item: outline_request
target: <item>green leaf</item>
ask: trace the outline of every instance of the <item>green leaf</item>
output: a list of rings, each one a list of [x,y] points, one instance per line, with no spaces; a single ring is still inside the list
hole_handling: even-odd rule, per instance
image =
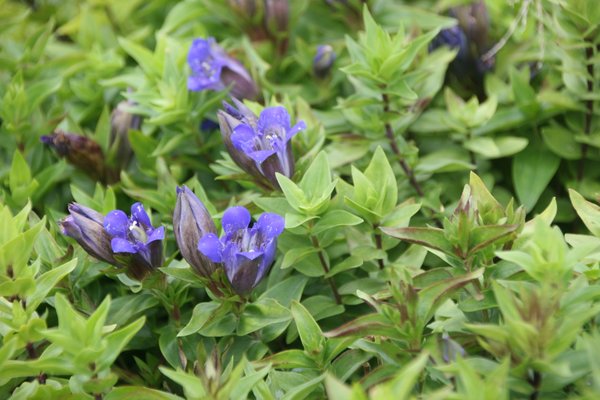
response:
[[[303,215],[302,208],[308,206],[308,200],[303,190],[287,177],[278,173],[277,172],[276,177],[278,182],[290,206]]]
[[[125,327],[118,330],[107,335],[105,339],[106,341],[106,347],[103,356],[98,361],[98,368],[109,368],[120,354],[124,348],[138,331],[142,328],[146,321],[145,317],[141,317]]]
[[[484,267],[466,274],[436,282],[426,287],[419,292],[419,298],[417,312],[418,317],[423,327],[432,318],[437,308],[450,296],[458,289],[475,280],[480,278],[484,272]]]
[[[318,234],[325,231],[342,226],[351,226],[359,224],[364,220],[346,211],[342,210],[331,210],[324,214],[315,225],[312,230],[313,234]]]
[[[13,158],[9,176],[9,187],[14,201],[18,204],[25,204],[30,196],[31,197],[38,185],[37,181],[32,179],[30,168],[25,159],[19,150],[15,150],[13,154]]]
[[[304,192],[307,198],[311,200],[321,198],[331,184],[331,173],[327,156],[325,152],[320,152],[306,171],[302,179],[299,184],[300,189]]]
[[[398,189],[395,175],[391,166],[382,148],[378,146],[369,164],[364,173],[365,178],[369,180],[371,184],[376,190],[377,199],[373,209],[380,215],[384,216],[393,210],[396,205],[398,197]]]
[[[496,138],[484,137],[476,137],[463,143],[464,147],[473,152],[481,155],[488,159],[500,158],[515,154],[523,150],[527,146],[528,142],[526,138],[506,136]]]
[[[316,387],[320,385],[326,375],[321,375],[308,381],[302,384],[295,387],[291,390],[286,393],[280,400],[299,400],[306,399],[311,392],[315,390]]]
[[[194,375],[185,372],[181,370],[173,370],[160,366],[159,369],[163,374],[178,384],[182,386],[186,399],[193,400],[202,400],[207,398],[207,394],[201,379]]]
[[[99,119],[97,123],[94,135],[94,139],[100,146],[105,155],[109,153],[111,132],[111,118],[109,109],[105,106],[103,109]]]
[[[400,371],[389,381],[375,387],[371,390],[371,398],[375,400],[395,399],[398,400],[411,399],[410,395],[413,391],[418,378],[423,371],[428,361],[429,355],[425,350],[417,357],[400,369]]]
[[[446,239],[444,231],[438,228],[429,228],[415,227],[401,228],[379,227],[383,232],[390,236],[413,243],[422,245],[434,249],[439,250],[449,255],[454,256],[455,252],[450,242]]]
[[[550,152],[542,145],[534,143],[530,143],[528,147],[523,151],[515,156],[512,165],[512,173],[516,194],[520,201],[525,207],[527,211],[531,211],[557,171],[560,164],[560,158]]]
[[[163,66],[163,61],[162,57],[155,57],[151,51],[128,39],[124,38],[119,38],[118,40],[120,45],[137,63],[145,72],[148,75],[153,77],[160,78],[162,74]]]
[[[313,246],[307,246],[305,247],[300,247],[289,249],[285,254],[282,262],[281,269],[286,269],[314,253],[318,252],[318,249]]]
[[[261,329],[265,326],[291,320],[291,316],[290,311],[275,300],[274,299],[266,298],[250,304],[246,306],[242,315],[241,315],[237,329],[237,333],[239,336],[243,336]]]
[[[300,338],[305,349],[309,354],[316,355],[320,353],[323,349],[325,339],[318,324],[316,322],[308,310],[300,303],[294,300],[291,304],[291,310]]]
[[[542,137],[547,147],[554,153],[562,158],[569,160],[577,160],[581,158],[581,146],[575,139],[575,135],[569,130],[559,126],[548,126],[541,129]]]
[[[600,206],[599,206],[588,201],[576,191],[572,189],[569,189],[569,196],[574,207],[577,213],[585,225],[594,236],[600,237]]]
[[[76,258],[58,267],[54,268],[43,274],[36,279],[35,288],[33,293],[27,297],[27,307],[32,310],[35,310],[44,300],[48,294],[62,278],[74,270],[77,265],[77,260]]]
[[[129,400],[137,398],[142,398],[146,400],[182,400],[184,399],[173,394],[140,386],[118,386],[120,387],[115,387],[103,398],[107,400]]]
[[[195,333],[202,329],[207,323],[217,317],[219,309],[222,307],[222,304],[212,301],[211,302],[199,303],[194,307],[189,323],[176,335],[179,337],[190,335]]]

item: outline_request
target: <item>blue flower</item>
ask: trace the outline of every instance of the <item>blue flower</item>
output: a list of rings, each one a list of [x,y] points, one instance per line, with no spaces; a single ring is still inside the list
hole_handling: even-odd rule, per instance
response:
[[[189,67],[192,71],[192,75],[188,79],[187,85],[189,90],[193,91],[212,90],[223,90],[232,84],[231,94],[238,98],[255,99],[258,95],[258,90],[254,81],[248,72],[241,63],[227,54],[216,42],[211,36],[207,39],[195,39],[189,51],[187,59]]]
[[[317,48],[317,52],[313,60],[313,71],[316,76],[320,78],[326,77],[329,73],[334,62],[336,58],[336,54],[333,49],[331,45],[319,45]]]
[[[149,217],[141,203],[135,203],[131,208],[131,214],[129,218],[122,210],[115,210],[108,213],[104,218],[103,225],[111,240],[110,245],[118,263],[129,267],[133,276],[139,279],[143,277],[148,273],[160,267],[163,261],[162,252],[162,241],[164,237],[164,227],[153,228]]]
[[[223,216],[222,223],[224,235],[220,238],[213,233],[206,234],[199,240],[198,247],[201,253],[216,263],[222,263],[229,281],[236,292],[241,295],[246,295],[263,279],[274,260],[276,249],[276,239],[283,232],[285,223],[283,217],[272,213],[264,213],[250,228],[251,215],[245,207],[237,206],[228,209]]]
[[[286,109],[280,106],[265,108],[258,118],[240,102],[234,101],[238,108],[225,104],[225,111],[219,111],[218,115],[222,133],[227,148],[234,161],[247,172],[259,179],[265,178],[274,187],[278,187],[276,172],[291,178],[294,172],[294,160],[290,143],[291,138],[306,127],[303,121],[298,122],[292,127],[290,121],[290,117]]]

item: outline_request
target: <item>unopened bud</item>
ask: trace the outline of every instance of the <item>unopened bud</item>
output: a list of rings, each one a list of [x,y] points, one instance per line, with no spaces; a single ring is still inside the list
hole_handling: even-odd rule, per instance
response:
[[[265,0],[265,24],[269,32],[277,37],[286,34],[289,26],[289,0]]]
[[[117,174],[106,167],[105,156],[99,144],[90,138],[57,130],[53,134],[42,136],[41,141],[55,150],[58,155],[65,158],[69,163],[88,174],[93,179],[107,183],[112,183],[119,179]]]
[[[317,47],[317,52],[313,60],[313,71],[316,76],[321,79],[326,77],[330,72],[334,62],[336,58],[336,54],[333,49],[330,45],[321,45]]]
[[[128,136],[129,130],[139,130],[143,119],[138,115],[131,114],[127,109],[133,103],[126,101],[122,101],[113,111],[111,117],[111,125],[110,150],[115,167],[121,170],[126,168],[132,155],[132,151]]]
[[[210,214],[204,205],[192,191],[185,186],[177,189],[177,200],[173,218],[173,227],[176,240],[179,248],[183,257],[198,274],[204,277],[210,277],[217,270],[217,265],[197,250],[198,243],[201,237],[210,233],[215,234],[216,228]]]

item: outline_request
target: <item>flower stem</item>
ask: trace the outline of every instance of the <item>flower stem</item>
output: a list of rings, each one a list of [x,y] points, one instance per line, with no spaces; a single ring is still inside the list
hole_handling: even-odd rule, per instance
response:
[[[534,400],[538,399],[539,395],[539,389],[541,385],[542,380],[542,376],[538,371],[534,371],[532,376],[529,380],[530,385],[532,386],[533,390],[529,398],[530,400]]]
[[[318,240],[315,236],[311,236],[311,241],[314,247],[319,250],[318,255],[320,262],[325,274],[329,274],[329,268],[326,261],[325,257],[321,248]],[[326,278],[332,290],[336,303],[337,304],[342,304],[341,297],[339,293],[336,285],[332,277],[328,277],[330,278]]]
[[[377,249],[380,250],[384,249],[383,248],[382,243],[382,238],[381,234],[375,232],[374,237]],[[384,264],[383,259],[379,258],[377,261],[379,267],[382,271],[384,268]]]
[[[411,185],[420,197],[424,197],[424,193],[420,185],[416,179],[413,171],[410,167],[406,161],[399,148],[396,140],[394,134],[393,130],[390,123],[386,121],[385,124],[385,130],[386,136],[390,143],[392,150],[396,156],[400,165],[408,179]],[[390,103],[388,95],[384,92],[382,95],[384,114],[388,114],[390,111]]]
[[[585,50],[588,77],[586,85],[588,94],[591,95],[594,90],[594,64],[593,60],[594,54],[594,46],[587,40],[586,41],[587,46]],[[586,111],[584,122],[584,133],[587,137],[590,135],[592,128],[592,123],[594,112],[594,99],[589,99],[585,101]],[[581,158],[579,164],[577,176],[577,180],[580,181],[583,179],[585,166],[585,160],[588,150],[588,144],[584,142],[581,146]]]

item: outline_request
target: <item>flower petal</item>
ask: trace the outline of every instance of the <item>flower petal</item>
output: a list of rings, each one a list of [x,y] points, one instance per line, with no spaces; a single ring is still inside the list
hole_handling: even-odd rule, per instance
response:
[[[132,219],[136,221],[142,225],[146,228],[153,228],[149,217],[141,203],[137,202],[131,206],[131,213]]]
[[[269,128],[275,125],[281,127],[286,131],[290,129],[290,117],[287,111],[284,107],[280,106],[276,106],[274,107],[268,107],[264,109],[261,113],[257,124],[257,128],[259,132],[263,132]]]
[[[129,225],[129,220],[127,216],[123,211],[119,210],[114,210],[109,212],[104,219],[103,225],[108,234],[112,236],[125,237],[127,233]]]
[[[263,213],[253,227],[254,230],[258,230],[261,234],[263,238],[263,240],[276,238],[278,236],[284,231],[285,226],[285,222],[284,218],[277,214],[273,213]]]
[[[247,228],[251,220],[251,216],[249,212],[245,207],[239,206],[228,208],[225,212],[222,219],[222,224],[224,231],[228,234],[239,230]]]
[[[212,233],[208,233],[201,238],[198,243],[198,250],[212,261],[215,262],[222,262],[223,245],[219,239],[216,235]]]
[[[286,143],[294,136],[301,131],[306,129],[306,125],[304,121],[298,121],[292,128],[286,132],[286,137],[285,139]]]
[[[118,238],[113,238],[111,241],[111,247],[114,253],[136,253],[138,252],[136,248],[128,241],[126,239],[120,238],[116,237]]]
[[[231,136],[231,140],[233,144],[237,149],[246,151],[253,148],[256,132],[248,125],[244,124],[240,124],[235,127]]]
[[[164,226],[161,226],[157,228],[152,230],[151,231],[146,242],[146,244],[148,244],[155,241],[163,240],[164,238]]]
[[[254,260],[263,255],[263,252],[259,250],[255,251],[241,252],[237,253],[238,256],[246,258],[249,260]]]
[[[268,158],[274,154],[277,154],[276,150],[257,150],[259,151],[254,151],[247,154],[249,157],[259,165],[263,163]]]

